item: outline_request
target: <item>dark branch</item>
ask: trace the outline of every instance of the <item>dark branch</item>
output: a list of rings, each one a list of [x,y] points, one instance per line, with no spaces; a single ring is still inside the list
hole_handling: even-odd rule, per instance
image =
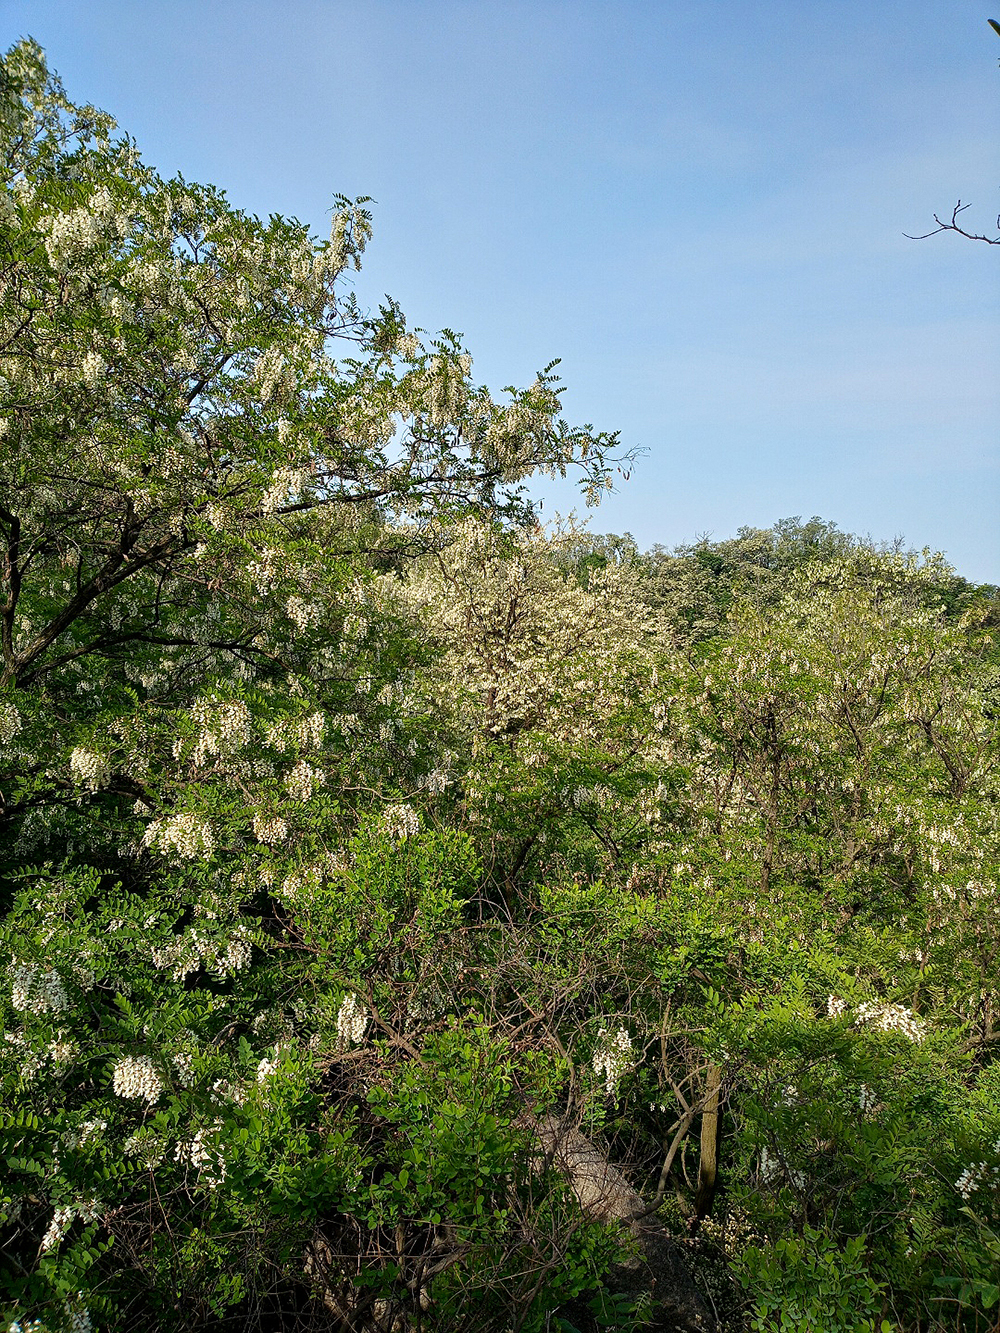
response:
[[[936,214],[932,215],[937,224],[936,228],[925,234],[914,236],[904,233],[907,238],[916,240],[925,239],[942,232],[950,231],[969,239],[983,242],[990,245],[1000,244],[1000,234],[993,238],[983,234],[972,233],[966,230],[958,224],[959,215],[972,205],[964,204],[959,200],[953,210],[950,220],[944,221]],[[998,216],[997,227],[1000,232],[1000,216]]]

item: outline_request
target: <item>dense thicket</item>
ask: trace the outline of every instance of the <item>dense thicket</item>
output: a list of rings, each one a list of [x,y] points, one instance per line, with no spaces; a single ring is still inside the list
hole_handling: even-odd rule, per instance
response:
[[[294,221],[241,214],[218,191],[156,176],[103,114],[70,103],[33,44],[18,44],[0,67],[3,191],[0,195],[0,629],[0,942],[5,970],[0,1064],[0,1312],[21,1328],[534,1330],[657,1327],[906,1331],[990,1327],[1000,1295],[1000,1089],[996,589],[971,587],[938,557],[880,548],[814,519],[667,552],[536,522],[525,484],[535,472],[577,469],[590,499],[606,485],[617,440],[565,425],[551,369],[501,401],[476,384],[459,338],[411,332],[395,305],[365,317],[343,291],[369,232],[365,201],[339,201],[328,243]]]

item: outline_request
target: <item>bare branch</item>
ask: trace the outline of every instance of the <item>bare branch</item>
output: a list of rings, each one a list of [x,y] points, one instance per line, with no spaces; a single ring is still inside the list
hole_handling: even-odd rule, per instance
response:
[[[995,237],[969,232],[958,224],[959,215],[971,206],[959,200],[954,207],[950,220],[944,221],[936,214],[932,215],[937,225],[933,230],[921,235],[914,236],[904,233],[908,239],[922,240],[943,232],[950,231],[960,235],[967,239],[979,241],[993,245],[1000,244],[1000,233]],[[1000,231],[1000,215],[998,215],[997,224],[998,231]]]

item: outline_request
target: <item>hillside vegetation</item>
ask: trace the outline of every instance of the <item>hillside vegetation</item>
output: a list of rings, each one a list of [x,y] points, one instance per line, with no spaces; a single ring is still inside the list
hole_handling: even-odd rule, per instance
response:
[[[157,176],[103,113],[71,103],[34,44],[21,42],[0,66],[0,390],[0,1317],[15,1330],[424,1330],[428,1333],[593,1333],[597,1328],[904,1333],[995,1328],[1000,1297],[1000,961],[997,589],[971,586],[941,559],[851,537],[818,518],[642,554],[629,537],[596,537],[573,521],[541,529],[527,487],[534,475],[574,474],[595,501],[624,457],[616,438],[564,423],[553,368],[499,396],[478,385],[460,338],[414,331],[392,302],[371,317],[353,303],[347,280],[371,232],[366,201],[338,200],[328,242],[293,219],[248,217],[215,189]]]

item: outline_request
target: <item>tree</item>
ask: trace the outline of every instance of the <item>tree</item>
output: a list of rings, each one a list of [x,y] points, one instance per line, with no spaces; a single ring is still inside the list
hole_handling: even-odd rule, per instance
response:
[[[535,471],[579,469],[591,499],[605,488],[614,439],[562,423],[552,366],[503,404],[471,381],[471,362],[453,333],[423,343],[392,303],[368,318],[343,290],[371,232],[366,202],[337,199],[330,239],[318,243],[298,221],[245,215],[215,189],[158,177],[105,114],[72,104],[31,41],[9,50],[0,69],[4,175],[0,223],[2,649],[0,849],[9,1042],[3,1046],[3,1138],[14,1173],[3,1185],[4,1300],[59,1324],[113,1311],[139,1326],[213,1316],[233,1307],[254,1318],[289,1289],[293,1306],[313,1291],[355,1320],[421,1305],[426,1285],[482,1294],[488,1306],[498,1282],[527,1313],[559,1290],[593,1286],[596,1271],[571,1259],[609,1244],[577,1214],[559,1225],[561,1186],[531,1164],[520,1119],[538,1076],[520,1062],[505,1075],[506,1049],[465,1018],[454,1031],[414,1034],[399,978],[413,1001],[477,882],[476,856],[461,836],[427,829],[400,796],[422,770],[418,717],[407,717],[397,688],[419,648],[370,604],[379,572],[448,541],[450,520],[472,514],[523,525],[533,513],[522,483]],[[478,1099],[481,1115],[434,1121],[421,1150],[452,1169],[408,1192],[408,1116],[430,1096]],[[340,1293],[360,1264],[370,1287],[345,1308]],[[341,855],[371,864],[352,899]],[[426,918],[419,950],[398,930],[414,910]],[[318,999],[299,991],[313,958],[324,971]],[[385,1051],[368,1043],[362,1066],[353,1058],[368,1031],[391,1032]],[[348,1077],[335,1095],[323,1070],[329,1057]],[[442,1241],[439,1211],[470,1238]],[[332,892],[341,907],[333,934],[326,927]],[[375,1160],[374,1192],[359,1187]],[[483,1154],[493,1133],[499,1167]]]
[[[407,523],[418,528],[431,514],[465,507],[514,514],[525,509],[520,483],[535,470],[582,467],[589,488],[604,486],[609,438],[572,429],[557,420],[558,392],[548,371],[504,407],[469,381],[471,363],[452,334],[424,349],[394,305],[372,318],[361,315],[341,280],[358,263],[371,230],[366,201],[337,200],[330,240],[317,243],[301,223],[272,216],[265,224],[231,207],[219,191],[157,176],[103,114],[71,105],[35,46],[22,42],[4,63],[3,367],[5,394],[2,533],[5,554],[4,669],[9,682],[33,681],[71,653],[106,652],[156,627],[146,595],[117,629],[106,624],[113,593],[130,578],[171,592],[177,566],[197,549],[209,568],[240,558],[305,511],[321,506],[340,515],[332,529]],[[28,624],[23,618],[32,583],[39,590]]]

